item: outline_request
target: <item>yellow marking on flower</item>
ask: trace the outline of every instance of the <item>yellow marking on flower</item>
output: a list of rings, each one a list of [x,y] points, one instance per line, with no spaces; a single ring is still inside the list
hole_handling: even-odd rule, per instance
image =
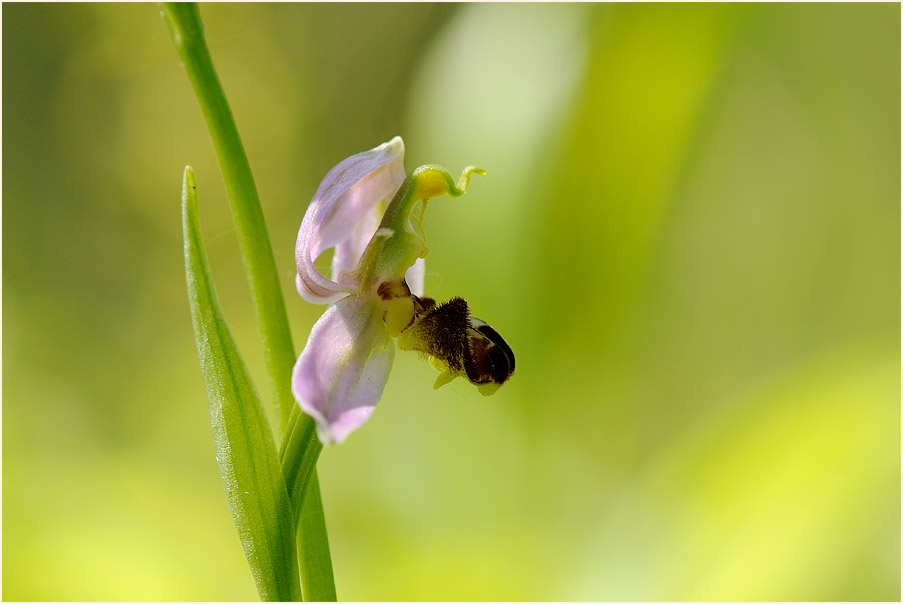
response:
[[[429,360],[430,364],[438,371],[443,372],[449,370],[448,364],[443,360],[435,356],[430,355]]]
[[[416,199],[426,200],[449,192],[449,176],[447,171],[431,166],[424,166],[415,173],[415,188],[413,196]]]
[[[377,296],[378,304],[382,310],[382,317],[391,336],[396,337],[414,320],[414,308],[411,293],[405,281],[401,280],[393,282],[388,281],[381,283],[377,289]]]
[[[440,372],[434,383],[433,388],[435,390],[452,381],[457,377],[457,374],[453,373],[446,362],[434,356],[429,356],[429,362],[434,368]]]
[[[383,319],[391,336],[396,337],[411,323],[414,313],[412,300],[408,297],[407,299],[401,298],[389,301],[382,301],[383,311]]]
[[[447,370],[438,375],[434,383],[433,388],[435,390],[452,381],[457,377],[456,375]]]
[[[469,185],[470,178],[472,174],[486,175],[485,170],[474,166],[468,166],[462,172],[456,185],[449,172],[443,167],[432,165],[425,165],[417,168],[412,174],[415,186],[411,198],[415,200],[425,200],[442,195],[447,195],[451,197],[457,197],[465,193]]]

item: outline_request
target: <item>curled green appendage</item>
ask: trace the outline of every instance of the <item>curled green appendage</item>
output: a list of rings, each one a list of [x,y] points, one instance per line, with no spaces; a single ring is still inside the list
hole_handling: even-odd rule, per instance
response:
[[[458,181],[457,188],[460,192],[458,194],[463,194],[468,189],[471,174],[486,175],[486,171],[484,169],[474,166],[468,166],[463,171]]]
[[[442,195],[446,195],[450,197],[457,197],[463,194],[468,188],[471,174],[476,173],[482,175],[486,174],[485,170],[474,166],[468,166],[462,173],[456,185],[451,175],[445,168],[435,165],[423,165],[414,170],[411,176],[414,186],[411,200],[427,200]]]

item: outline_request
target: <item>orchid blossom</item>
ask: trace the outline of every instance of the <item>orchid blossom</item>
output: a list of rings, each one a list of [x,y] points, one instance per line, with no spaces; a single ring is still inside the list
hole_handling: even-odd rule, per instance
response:
[[[438,306],[433,299],[423,297],[424,259],[428,252],[422,218],[429,199],[442,195],[456,197],[465,193],[471,174],[486,174],[477,167],[466,167],[456,185],[445,168],[423,165],[406,178],[403,166],[404,144],[399,136],[391,141],[343,160],[326,175],[313,198],[302,221],[296,246],[297,288],[302,297],[310,302],[330,305],[312,328],[307,343],[292,371],[292,391],[302,410],[316,420],[319,439],[325,444],[341,442],[369,419],[386,385],[395,354],[394,338],[398,338],[400,347],[429,355],[431,363],[441,371],[436,388],[461,375],[477,385],[483,394],[491,394],[514,372],[514,353],[494,329],[470,315],[466,302],[458,297]],[[319,255],[329,248],[334,248],[330,278],[325,276],[314,266]]]

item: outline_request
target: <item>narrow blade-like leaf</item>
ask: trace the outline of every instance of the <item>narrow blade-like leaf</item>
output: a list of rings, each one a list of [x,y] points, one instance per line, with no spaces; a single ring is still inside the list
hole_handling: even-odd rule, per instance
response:
[[[199,357],[207,392],[215,447],[232,515],[261,598],[265,601],[299,601],[301,594],[294,531],[295,523],[285,482],[273,439],[257,393],[223,316],[210,274],[198,218],[197,190],[194,175],[190,167],[186,167],[183,181],[182,204],[185,262],[190,305]]]

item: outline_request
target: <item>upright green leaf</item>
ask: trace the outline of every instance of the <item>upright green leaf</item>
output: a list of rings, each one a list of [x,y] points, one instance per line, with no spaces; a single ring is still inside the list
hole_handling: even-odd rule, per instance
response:
[[[258,396],[223,316],[210,274],[198,218],[197,190],[194,175],[190,167],[185,167],[182,197],[183,230],[186,273],[191,311],[199,357],[207,392],[216,451],[232,515],[261,598],[265,601],[301,601],[301,593],[294,533],[295,521],[275,445]]]

